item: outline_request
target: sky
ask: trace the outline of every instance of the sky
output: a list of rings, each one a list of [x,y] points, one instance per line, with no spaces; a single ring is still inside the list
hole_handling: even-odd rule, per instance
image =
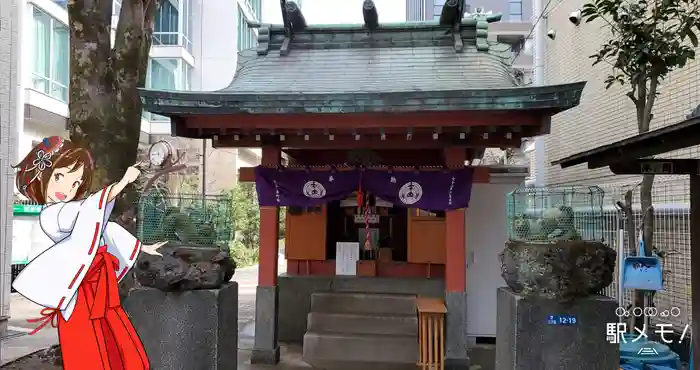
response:
[[[363,0],[302,0],[302,11],[308,24],[342,24],[363,23],[362,10],[362,6]],[[406,0],[374,0],[378,10],[380,23],[387,23],[404,22],[406,14]],[[280,6],[278,0],[263,0],[262,18],[264,23],[275,24],[282,24],[282,18]]]

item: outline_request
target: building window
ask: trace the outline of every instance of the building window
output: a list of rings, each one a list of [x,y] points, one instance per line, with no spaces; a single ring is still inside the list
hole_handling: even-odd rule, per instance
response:
[[[183,46],[188,52],[192,52],[191,34],[192,30],[192,4],[191,0],[163,0],[156,14],[154,31],[153,36],[153,45],[174,45]]]
[[[192,35],[193,23],[192,4],[192,0],[180,0],[182,17],[182,36],[181,45],[183,45],[188,52],[192,53],[192,41],[191,43]]]
[[[122,4],[122,0],[113,0],[112,5],[112,15],[114,16],[118,16],[120,13],[121,8]]]
[[[257,21],[261,19],[262,5],[262,0],[248,0],[247,2],[253,13]],[[297,5],[300,6],[300,1],[297,1]]]
[[[239,5],[238,10],[238,32],[237,39],[238,37],[238,42],[237,46],[239,51],[248,49],[253,48],[257,46],[257,39],[255,34],[252,29],[248,27],[246,18],[242,8]]]
[[[32,78],[33,89],[42,92],[62,101],[68,102],[69,62],[69,31],[67,27],[38,9],[34,7],[33,16],[34,40]]]
[[[159,90],[186,91],[191,89],[191,67],[183,60],[179,58],[151,58],[149,61],[146,83],[146,88]],[[167,117],[151,114],[150,119],[154,121],[159,121],[168,120]],[[148,113],[143,117],[148,118]]]
[[[441,15],[442,9],[445,3],[445,0],[436,0],[434,1],[433,10],[433,16],[435,20],[439,20],[439,19]]]
[[[67,8],[67,0],[55,0],[53,1],[62,7],[65,8]]]
[[[509,17],[509,21],[514,22],[523,22],[523,11],[522,0],[509,0],[508,7]]]

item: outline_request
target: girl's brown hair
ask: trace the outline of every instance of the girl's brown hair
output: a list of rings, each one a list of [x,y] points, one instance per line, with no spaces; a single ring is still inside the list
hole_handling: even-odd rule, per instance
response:
[[[70,141],[57,136],[53,136],[45,139],[31,150],[20,163],[13,167],[16,171],[16,185],[21,194],[37,204],[46,204],[46,192],[49,181],[56,168],[72,168],[71,172],[83,167],[82,182],[76,193],[75,199],[82,199],[90,187],[94,165],[92,157],[86,149],[78,147]]]

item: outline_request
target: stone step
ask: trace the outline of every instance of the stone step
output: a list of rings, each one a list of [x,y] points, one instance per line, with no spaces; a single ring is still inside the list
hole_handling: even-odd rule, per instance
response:
[[[304,336],[303,347],[303,360],[314,368],[330,370],[362,369],[373,370],[397,370],[410,369],[415,370],[418,359],[417,335],[347,334],[308,331]]]
[[[312,294],[311,301],[311,308],[310,312],[333,313],[372,314],[387,314],[397,316],[416,316],[415,296],[411,295],[375,293],[348,293],[326,292],[317,292]]]
[[[417,337],[418,329],[418,321],[416,315],[408,316],[401,316],[373,314],[326,313],[318,312],[309,312],[307,322],[307,331],[316,332],[326,332],[352,334],[352,333],[365,334],[382,334],[405,335],[412,335]]]

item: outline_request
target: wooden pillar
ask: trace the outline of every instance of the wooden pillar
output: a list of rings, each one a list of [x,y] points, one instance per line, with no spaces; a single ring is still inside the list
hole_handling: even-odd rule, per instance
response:
[[[254,347],[251,354],[251,364],[276,365],[280,360],[278,337],[278,319],[279,311],[277,278],[278,270],[279,207],[261,207],[260,212],[259,260],[258,285],[256,292],[256,310]],[[279,165],[281,160],[281,151],[279,147],[262,146],[262,164],[274,166]]]
[[[466,236],[465,213],[464,209],[446,212],[446,259],[445,278],[446,290],[449,292],[465,292],[466,288]],[[456,148],[445,148],[444,155],[445,164],[449,167],[459,167],[464,165],[466,158],[466,152],[464,148],[454,147]]]
[[[277,285],[278,267],[279,207],[261,207],[260,211],[259,244],[259,267],[258,286],[273,286]],[[280,164],[281,160],[281,151],[279,147],[266,146],[262,148],[262,165],[276,166]]]
[[[469,359],[467,353],[467,303],[466,280],[466,238],[465,209],[446,211],[445,244],[446,251],[445,284],[446,288],[445,303],[447,309],[446,322],[445,359],[445,369],[469,369]],[[457,147],[444,148],[444,160],[446,165],[450,167],[464,167],[466,156],[466,149]]]
[[[690,175],[690,225],[691,269],[691,301],[692,323],[692,362],[696,369],[700,366],[700,175]]]

